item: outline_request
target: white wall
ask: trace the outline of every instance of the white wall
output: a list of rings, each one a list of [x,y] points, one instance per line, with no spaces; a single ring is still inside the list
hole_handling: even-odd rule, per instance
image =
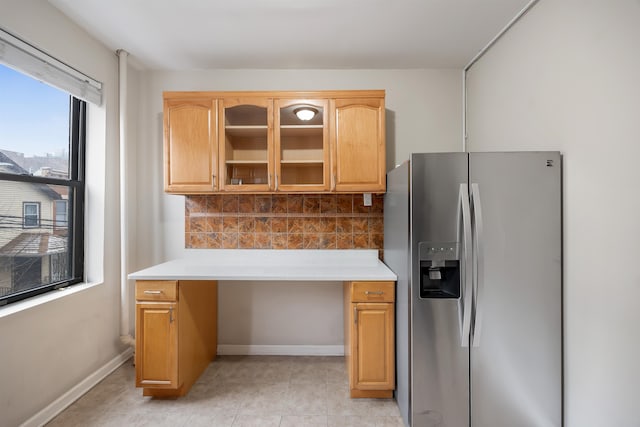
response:
[[[103,284],[9,315],[2,315],[3,310],[14,310],[21,303],[0,309],[0,409],[2,426],[16,426],[28,419],[122,352],[125,348],[119,343],[118,230],[118,189],[117,72],[115,55],[66,18],[44,0],[0,0],[0,26],[72,66],[104,83],[105,94],[103,107],[90,106],[88,115],[87,172],[87,207],[89,214],[86,237],[86,267],[88,279]]]
[[[428,151],[461,151],[462,70],[205,70],[185,72],[144,72],[141,76],[139,137],[138,166],[138,247],[136,267],[141,268],[182,255],[184,251],[184,197],[163,194],[162,147],[162,92],[181,90],[305,90],[386,89],[387,129],[387,168],[406,160],[411,152]],[[220,287],[220,311],[219,344],[280,345],[342,345],[342,297],[340,285],[328,283],[293,287],[276,284],[247,282],[240,284],[222,283]],[[250,318],[242,314],[249,303],[253,305]],[[301,321],[300,313],[308,314],[305,323]]]
[[[637,266],[640,249],[640,202],[638,197],[640,145],[639,132],[640,68],[640,2],[636,0],[542,0],[474,65],[467,74],[469,151],[516,150],[559,150],[563,153],[564,201],[565,424],[572,427],[639,426],[638,385],[640,381],[640,333],[637,329],[640,324],[640,271]]]

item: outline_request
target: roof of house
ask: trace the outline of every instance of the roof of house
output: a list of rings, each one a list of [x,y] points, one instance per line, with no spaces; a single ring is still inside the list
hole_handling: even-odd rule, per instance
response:
[[[23,168],[17,163],[5,154],[0,150],[0,172],[1,172],[19,175],[32,175]],[[53,200],[57,200],[62,198],[60,192],[56,191],[52,186],[45,184],[29,184],[40,190]]]
[[[0,150],[0,172],[12,173],[17,174],[23,175],[24,174],[28,175],[29,173],[9,157]]]
[[[54,234],[44,233],[31,233],[25,232],[20,234],[4,246],[0,248],[0,257],[35,257],[59,253],[63,253],[67,251],[67,237]]]

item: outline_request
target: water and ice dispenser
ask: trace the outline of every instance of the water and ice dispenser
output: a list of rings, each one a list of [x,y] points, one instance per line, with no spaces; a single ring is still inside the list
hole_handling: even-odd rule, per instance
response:
[[[456,299],[460,297],[460,262],[458,242],[419,242],[419,249],[420,275],[420,298],[445,298]]]

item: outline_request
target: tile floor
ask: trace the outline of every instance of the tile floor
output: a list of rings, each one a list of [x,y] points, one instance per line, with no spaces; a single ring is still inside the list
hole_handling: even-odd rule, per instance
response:
[[[134,387],[135,370],[130,360],[119,368],[49,423],[47,427],[78,426],[183,426],[187,427],[218,426],[302,427],[307,426],[372,426],[403,427],[396,402],[390,399],[349,399],[347,376],[343,357],[271,356],[219,356],[207,369],[185,397],[172,400],[159,400],[142,396],[142,390]]]

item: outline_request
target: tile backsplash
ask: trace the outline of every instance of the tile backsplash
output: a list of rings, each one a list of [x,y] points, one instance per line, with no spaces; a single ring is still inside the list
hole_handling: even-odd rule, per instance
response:
[[[362,194],[319,195],[315,194],[303,194],[251,195],[230,195],[186,196],[185,209],[185,247],[205,249],[234,248],[285,249],[357,249],[366,248],[383,250],[383,195],[372,195],[372,206],[364,206]]]

